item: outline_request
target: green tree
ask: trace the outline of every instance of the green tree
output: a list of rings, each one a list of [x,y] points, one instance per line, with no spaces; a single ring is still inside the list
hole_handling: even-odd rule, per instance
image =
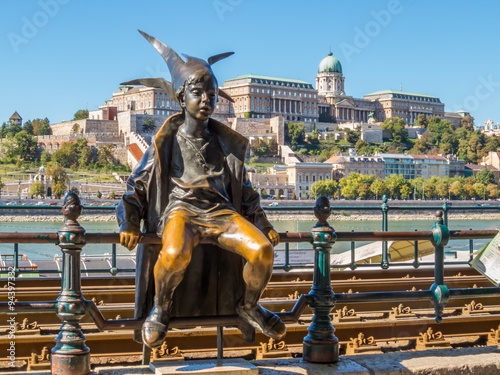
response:
[[[459,125],[468,131],[473,131],[474,127],[474,118],[469,115],[471,114],[467,114],[466,116],[461,119],[461,125]]]
[[[401,185],[400,191],[400,195],[402,199],[408,199],[412,193],[412,190],[408,183],[407,183],[402,186]]]
[[[358,197],[362,199],[367,199],[369,198],[371,194],[370,185],[367,183],[362,183],[358,188]]]
[[[37,118],[32,121],[33,133],[35,135],[51,135],[52,131],[50,127],[50,123],[48,118],[40,119],[41,118]]]
[[[80,132],[80,125],[78,123],[74,123],[71,130],[72,131],[70,132],[75,134]]]
[[[377,199],[388,193],[388,190],[384,180],[380,179],[381,178],[376,178],[371,185],[370,189],[372,193],[373,196]]]
[[[497,184],[491,183],[486,186],[486,188],[488,197],[494,199],[498,199],[498,198],[500,195],[500,191]]]
[[[353,199],[357,198],[358,191],[359,187],[359,178],[361,175],[357,173],[351,173],[346,177],[342,178],[340,181],[341,193],[344,197],[349,199]]]
[[[413,125],[416,126],[424,128],[428,128],[427,127],[431,118],[423,114],[421,114],[417,116],[417,120],[415,121]]]
[[[266,199],[268,196],[268,195],[265,189],[262,189],[261,194],[262,199]]]
[[[450,194],[451,193],[450,186],[447,180],[445,179],[439,179],[436,186],[436,193],[438,198],[447,198]]]
[[[86,119],[89,117],[89,111],[86,109],[82,109],[75,112],[73,120],[77,120]]]
[[[23,130],[24,130],[29,134],[34,135],[33,130],[33,126],[31,120],[28,120],[24,122],[23,126]]]
[[[352,144],[356,144],[360,138],[361,134],[360,131],[356,131],[349,129],[345,129],[345,138],[348,143]]]
[[[474,186],[474,184],[468,182],[464,184],[464,193],[465,197],[471,199],[475,197],[476,193]]]
[[[403,175],[399,175],[393,174],[391,175],[385,179],[385,183],[389,192],[389,195],[393,198],[401,198],[401,190],[403,186],[407,184],[406,180],[404,179]]]
[[[458,197],[462,199],[466,199],[466,192],[465,192],[463,183],[459,180],[455,180],[457,181],[452,182],[450,186],[450,192],[453,197]]]
[[[45,195],[45,191],[44,186],[40,181],[35,181],[31,186],[29,191],[30,195],[37,196],[41,196]]]
[[[486,186],[482,183],[478,182],[473,185],[473,186],[476,196],[481,199],[485,199],[486,197]]]
[[[319,130],[317,129],[316,128],[313,132],[308,135],[308,142],[311,146],[316,147],[319,145]]]
[[[440,147],[444,154],[456,154],[458,150],[458,143],[459,145],[458,139],[456,135],[456,132],[445,131],[442,136],[441,138]]]
[[[17,123],[12,121],[12,122],[9,123],[9,132],[14,135],[18,134],[19,132],[23,130],[20,124]]]
[[[318,181],[312,184],[311,187],[311,192],[316,198],[322,196],[324,196],[330,198],[334,198],[337,191],[337,185],[336,181],[327,179],[329,180],[319,181]]]
[[[87,139],[83,138],[79,138],[76,143],[75,147],[78,155],[78,165],[79,167],[86,168],[90,167],[93,161],[93,156],[92,149],[88,146],[88,142]]]
[[[269,146],[266,141],[258,138],[256,138],[250,147],[252,153],[257,156],[261,157],[268,156],[270,152],[269,147]]]
[[[427,128],[432,133],[437,145],[440,142],[442,137],[445,132],[452,132],[455,130],[455,126],[451,122],[447,120],[443,120],[439,117],[435,115],[430,121]]]
[[[7,135],[9,130],[9,126],[8,124],[4,122],[1,126],[0,129],[0,138],[5,138]]]
[[[398,117],[392,117],[394,118],[389,118],[385,120],[382,126],[382,130],[389,130],[391,133],[391,138],[392,142],[398,144],[402,144],[407,142],[408,132],[406,128],[406,124],[404,120]]]
[[[78,153],[76,144],[67,142],[63,144],[59,149],[52,154],[52,162],[56,163],[63,167],[69,168],[73,165],[77,165],[78,161]]]
[[[113,155],[113,149],[117,146],[114,144],[106,144],[104,145],[98,146],[98,162],[102,164],[103,165],[107,164],[111,164],[115,162],[115,159]]]
[[[482,150],[485,154],[491,151],[496,152],[499,150],[500,150],[500,137],[495,136],[491,136],[486,139],[486,141],[483,150]]]
[[[363,150],[370,145],[365,141],[361,139],[360,139],[356,142],[355,146],[356,152],[359,154],[357,155],[362,155],[364,154]]]
[[[99,199],[103,198],[102,197],[102,193],[99,191],[97,191],[96,197]]]
[[[58,165],[52,165],[48,167],[47,166],[46,171],[47,177],[51,178],[53,185],[52,191],[55,196],[59,198],[63,195],[66,190],[67,178],[68,180],[67,174],[65,170],[62,166]]]
[[[29,134],[24,130],[16,134],[14,138],[15,138],[16,148],[16,154],[20,159],[28,161],[33,161],[36,157],[36,141],[34,137],[30,134]]]
[[[66,188],[66,184],[60,181],[55,183],[54,183],[52,187],[52,192],[54,196],[58,199],[60,199],[63,195],[65,192]]]
[[[156,128],[156,126],[155,119],[152,117],[146,117],[145,116],[144,121],[142,128],[142,131],[146,133],[151,133],[155,132]]]
[[[483,168],[478,172],[476,176],[476,180],[484,185],[493,184],[495,183],[495,180],[494,175],[492,171],[486,168]]]
[[[295,123],[289,122],[285,128],[285,141],[295,147],[300,144],[304,144],[305,132],[306,130],[303,122],[297,123]]]
[[[418,155],[427,153],[430,149],[430,147],[427,143],[425,138],[420,138],[416,140],[414,145],[412,149],[410,150],[410,154]]]

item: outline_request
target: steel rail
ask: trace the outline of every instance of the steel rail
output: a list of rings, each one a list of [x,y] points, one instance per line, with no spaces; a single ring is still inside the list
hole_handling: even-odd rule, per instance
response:
[[[366,338],[372,336],[375,342],[416,340],[426,333],[429,328],[435,333],[441,332],[443,338],[462,337],[470,337],[473,342],[476,335],[484,338],[490,333],[498,329],[500,314],[490,314],[479,316],[455,316],[445,317],[440,324],[435,323],[433,318],[420,317],[416,319],[388,320],[375,320],[359,322],[335,322],[336,336],[344,347],[362,332]],[[99,356],[141,354],[142,346],[132,340],[132,330],[119,331],[96,332],[92,330],[85,330],[86,342],[93,347],[93,356]],[[188,356],[190,352],[199,351],[215,351],[216,328],[199,328],[180,330],[171,330],[168,334],[168,342],[169,348],[178,347],[181,353]],[[39,354],[44,346],[50,347],[55,339],[56,331],[48,330],[45,335],[20,335],[16,337],[16,358],[21,359],[30,359],[32,351]],[[257,332],[255,343],[246,343],[237,329],[229,328],[224,330],[224,350],[259,349],[259,342],[268,342],[268,338]],[[287,346],[301,345],[307,328],[307,324],[289,324],[287,335],[284,340]],[[0,336],[0,347],[7,345],[9,341],[7,337]],[[308,320],[312,317],[307,315]]]

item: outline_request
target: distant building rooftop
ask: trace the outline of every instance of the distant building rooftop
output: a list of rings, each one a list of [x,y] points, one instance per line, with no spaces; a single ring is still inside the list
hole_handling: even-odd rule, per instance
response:
[[[243,75],[235,77],[225,81],[225,83],[245,79],[250,80],[250,83],[256,83],[273,85],[278,86],[284,86],[304,88],[313,89],[313,87],[310,83],[300,80],[291,79],[257,75],[251,74],[246,74],[248,75]]]
[[[431,95],[423,94],[408,92],[393,90],[380,90],[382,91],[378,91],[365,95],[365,97],[370,96],[391,95],[391,97],[395,98],[408,99],[412,97],[419,98],[423,98],[434,99],[434,101],[439,102],[440,102],[439,98]]]

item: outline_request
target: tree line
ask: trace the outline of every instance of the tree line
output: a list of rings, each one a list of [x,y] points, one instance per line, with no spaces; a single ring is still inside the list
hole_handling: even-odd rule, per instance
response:
[[[361,139],[361,130],[341,129],[332,124],[332,129],[344,132],[344,139],[336,140],[331,133],[325,140],[319,140],[320,132],[316,129],[306,137],[306,131],[304,123],[289,123],[285,125],[285,141],[297,154],[319,155],[319,162],[324,161],[334,155],[346,153],[348,148],[354,147],[359,155],[371,155],[377,153],[402,153],[406,152],[410,154],[451,154],[456,155],[467,163],[480,163],[483,157],[487,155],[489,151],[500,152],[500,137],[494,136],[487,136],[479,130],[474,130],[474,118],[468,115],[462,118],[459,126],[437,116],[431,117],[420,114],[413,125],[425,129],[421,137],[417,139],[409,139],[407,124],[403,119],[396,117],[386,119],[382,125],[382,129],[386,131],[387,137],[383,139],[383,143],[369,143]]]
[[[389,198],[398,199],[484,199],[497,199],[500,195],[500,191],[495,181],[493,173],[487,169],[483,169],[474,177],[464,177],[460,176],[443,178],[433,177],[427,180],[421,177],[407,180],[401,175],[391,175],[382,180],[372,175],[365,175],[357,173],[352,173],[341,179],[339,183],[332,180],[318,181],[311,185],[310,192],[303,192],[304,196],[315,198],[323,195],[333,199],[338,197],[339,190],[342,197],[349,199],[380,199],[385,193]]]
[[[61,145],[59,149],[52,154],[45,150],[40,153],[37,147],[37,141],[35,137],[39,135],[51,135],[50,121],[46,118],[26,121],[22,126],[14,122],[4,123],[0,129],[0,138],[2,138],[0,146],[3,156],[0,161],[5,164],[15,164],[19,168],[28,163],[34,164],[41,163],[48,165],[54,164],[65,168],[95,170],[128,170],[127,166],[123,166],[113,157],[113,149],[117,146],[114,144],[107,144],[98,146],[96,150],[88,145],[88,141],[84,138],[80,138],[74,143],[67,142]],[[88,118],[88,110],[79,110],[74,115],[73,120]],[[76,123],[71,130],[74,134],[79,130]]]

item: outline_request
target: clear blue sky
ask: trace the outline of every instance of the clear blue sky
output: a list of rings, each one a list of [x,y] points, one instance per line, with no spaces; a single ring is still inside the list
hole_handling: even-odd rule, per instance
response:
[[[395,89],[438,96],[446,105],[446,111],[469,110],[480,124],[489,118],[500,123],[500,59],[498,18],[500,13],[500,3],[493,1],[370,0],[362,1],[227,0],[143,1],[52,0],[22,1],[11,0],[0,2],[0,57],[0,122],[6,121],[16,109],[24,120],[47,116],[52,123],[70,119],[79,108],[96,109],[115,92],[120,82],[136,78],[164,75],[169,80],[169,75],[161,57],[135,29],[141,29],[173,47],[176,51],[203,58],[226,51],[234,51],[235,55],[216,64],[214,69],[220,84],[234,76],[249,73],[305,80],[313,84],[319,62],[330,50],[342,62],[346,94],[359,97],[377,90]]]

